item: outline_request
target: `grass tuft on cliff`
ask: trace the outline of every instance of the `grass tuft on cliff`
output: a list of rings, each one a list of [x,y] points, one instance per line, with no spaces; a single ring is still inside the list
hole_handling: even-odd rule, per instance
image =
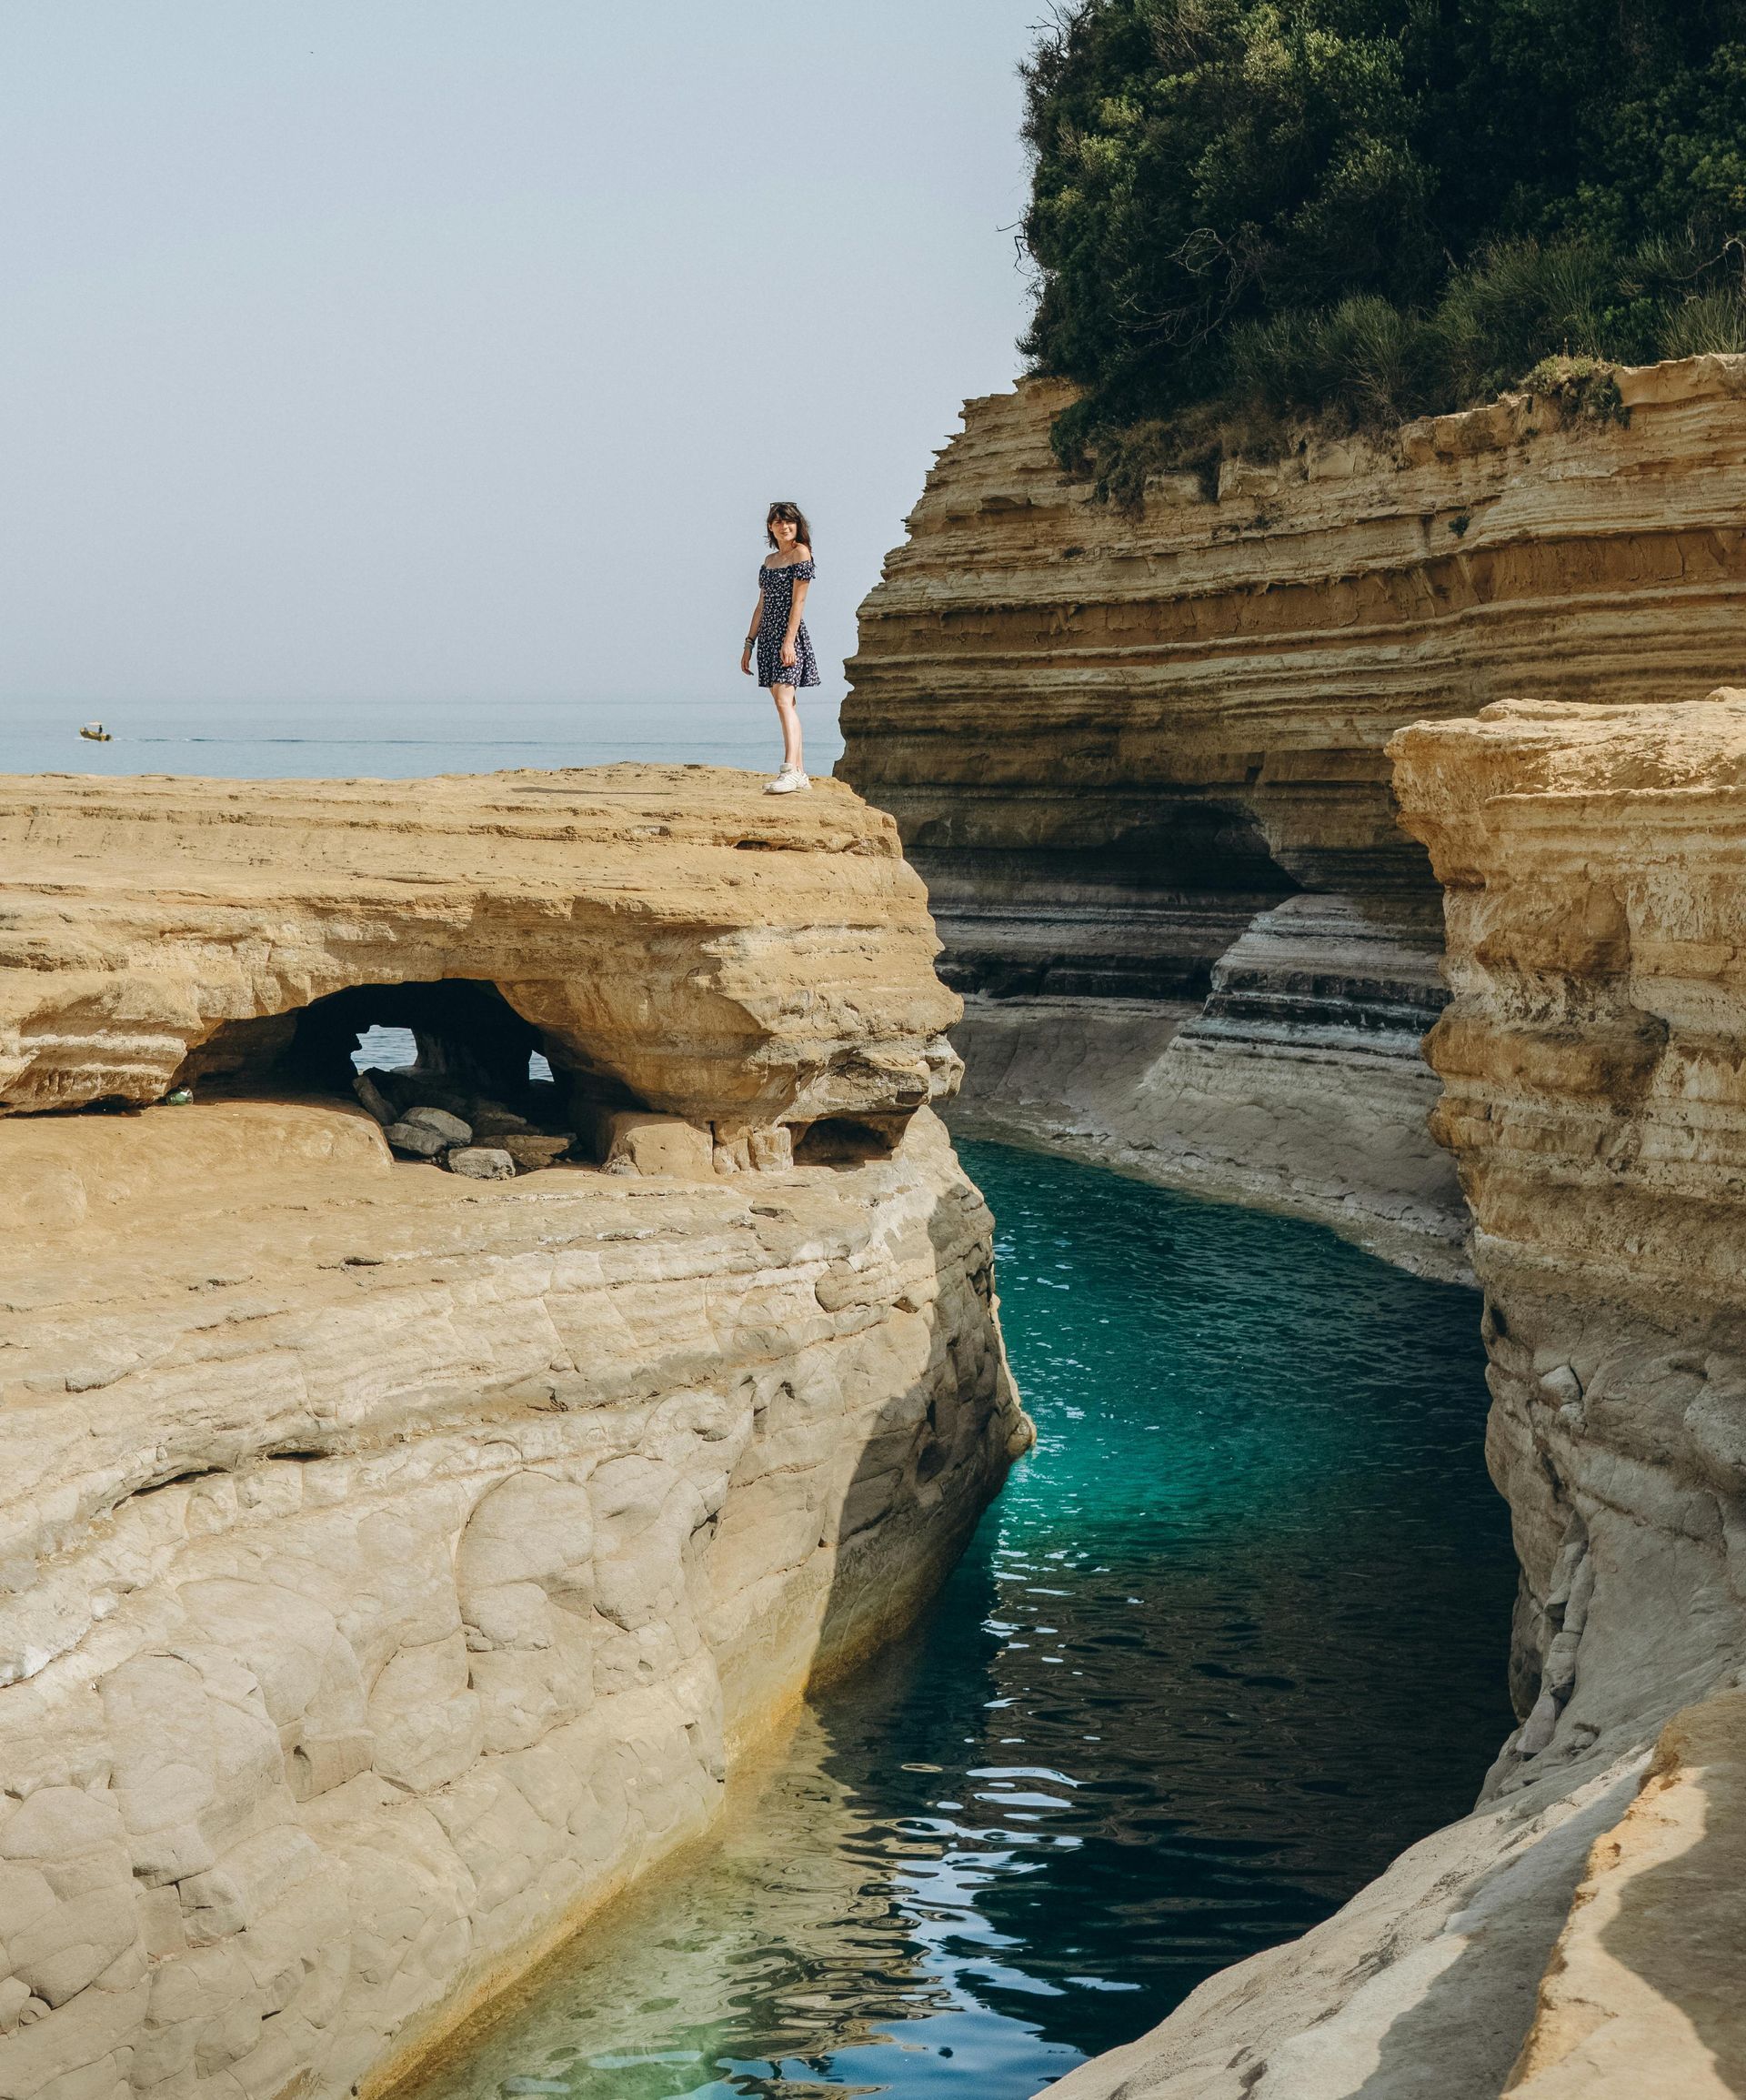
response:
[[[1524,382],[1587,414],[1608,413],[1605,367],[1746,347],[1746,0],[1080,0],[1059,9],[1024,69],[1033,190],[1024,236],[1037,273],[1037,312],[1023,346],[1036,370],[1075,381],[1084,392],[1055,426],[1057,454],[1119,502],[1137,503],[1149,472],[1209,467],[1229,452],[1275,453],[1308,427],[1367,431],[1479,402]]]

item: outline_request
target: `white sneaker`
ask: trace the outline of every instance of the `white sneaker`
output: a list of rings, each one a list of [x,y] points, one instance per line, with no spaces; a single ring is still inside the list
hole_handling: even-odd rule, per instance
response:
[[[775,779],[768,783],[764,791],[768,794],[785,794],[809,789],[810,783],[808,775],[798,769],[784,762]]]

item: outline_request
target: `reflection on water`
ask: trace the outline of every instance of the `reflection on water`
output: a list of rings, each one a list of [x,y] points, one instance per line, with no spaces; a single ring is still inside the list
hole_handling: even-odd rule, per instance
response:
[[[998,1280],[1014,1367],[1041,1434],[918,1634],[815,1706],[736,1792],[725,1833],[606,1914],[424,2087],[420,2100],[557,2093],[585,2100],[891,2094],[900,2100],[1022,2100],[1089,2054],[1134,2037],[1217,1968],[1308,1928],[1423,1832],[1465,1809],[1509,1721],[1501,1686],[1512,1568],[1504,1510],[1482,1473],[1483,1376],[1475,1295],[1403,1276],[1308,1225],[1214,1206],[1001,1146],[961,1148],[1000,1220]]]
[[[511,2015],[426,2094],[584,2094],[590,2100],[649,2100],[677,2094],[819,2095],[889,2089],[894,2048],[908,2059],[903,2092],[920,2092],[926,2068],[949,2073],[954,2062],[997,2071],[990,2091],[1019,2093],[1079,2060],[1070,2045],[1049,2049],[1032,2028],[979,2008],[980,1981],[1003,1968],[1006,1939],[978,1916],[974,1894],[987,1861],[943,1840],[955,1818],[883,1813],[837,1774],[831,1733],[817,1713],[806,1713],[779,1753],[737,1787],[724,1841],[679,1863],[615,1908],[544,1973]],[[904,2023],[898,2045],[885,2035],[894,2017]]]

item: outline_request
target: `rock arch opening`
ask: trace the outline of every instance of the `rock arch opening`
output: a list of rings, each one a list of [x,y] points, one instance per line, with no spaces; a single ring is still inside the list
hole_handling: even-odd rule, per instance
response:
[[[356,1102],[382,1126],[390,1147],[403,1159],[423,1160],[483,1179],[503,1179],[571,1161],[594,1161],[600,1120],[614,1110],[644,1107],[622,1083],[577,1065],[487,981],[457,979],[349,986],[284,1013],[226,1023],[189,1055],[176,1076],[176,1086],[211,1094],[318,1096]]]
[[[224,1022],[176,1068],[168,1090],[205,1100],[226,1098],[342,1101],[374,1117],[396,1156],[494,1181],[559,1165],[601,1167],[609,1172],[697,1180],[799,1165],[852,1168],[891,1157],[912,1111],[872,1109],[784,1123],[689,1117],[657,1109],[617,1077],[590,1063],[573,1041],[551,1036],[517,1010],[496,984],[483,980],[450,979],[349,985],[293,1010]]]

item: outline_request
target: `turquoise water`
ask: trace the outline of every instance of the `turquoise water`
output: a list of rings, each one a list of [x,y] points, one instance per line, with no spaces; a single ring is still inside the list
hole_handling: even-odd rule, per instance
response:
[[[1412,1839],[1466,1809],[1509,1723],[1502,1681],[1513,1572],[1505,1512],[1480,1460],[1485,1396],[1475,1294],[1411,1280],[1305,1224],[1198,1202],[1084,1167],[990,1145],[960,1148],[999,1218],[999,1288],[1013,1365],[1040,1433],[923,1626],[866,1673],[808,1709],[788,1741],[739,1783],[721,1835],[613,1908],[430,2082],[419,2100],[555,2094],[584,2100],[819,2100],[875,2092],[903,2100],[1022,2100],[1085,2056],[1142,2033],[1207,1974],[1322,1918]],[[777,756],[768,701],[739,689],[718,700],[219,709],[164,706],[112,711],[113,744],[81,743],[68,709],[15,704],[0,719],[0,769],[343,779],[647,759],[768,767]],[[807,711],[809,764],[821,773],[841,748],[828,708]]]
[[[1510,1719],[1502,1685],[1513,1571],[1505,1512],[1482,1470],[1483,1369],[1475,1294],[1409,1278],[1309,1225],[1200,1202],[1079,1165],[988,1144],[961,1148],[999,1219],[998,1281],[1014,1367],[1040,1435],[917,1635],[809,1710],[781,1753],[740,1788],[724,1834],[604,1916],[421,2091],[420,2100],[554,2093],[583,2100],[785,2100],[876,2093],[913,2100],[1022,2100],[1085,2056],[1142,2033],[1208,1974],[1323,1918],[1415,1837],[1467,1809]]]

